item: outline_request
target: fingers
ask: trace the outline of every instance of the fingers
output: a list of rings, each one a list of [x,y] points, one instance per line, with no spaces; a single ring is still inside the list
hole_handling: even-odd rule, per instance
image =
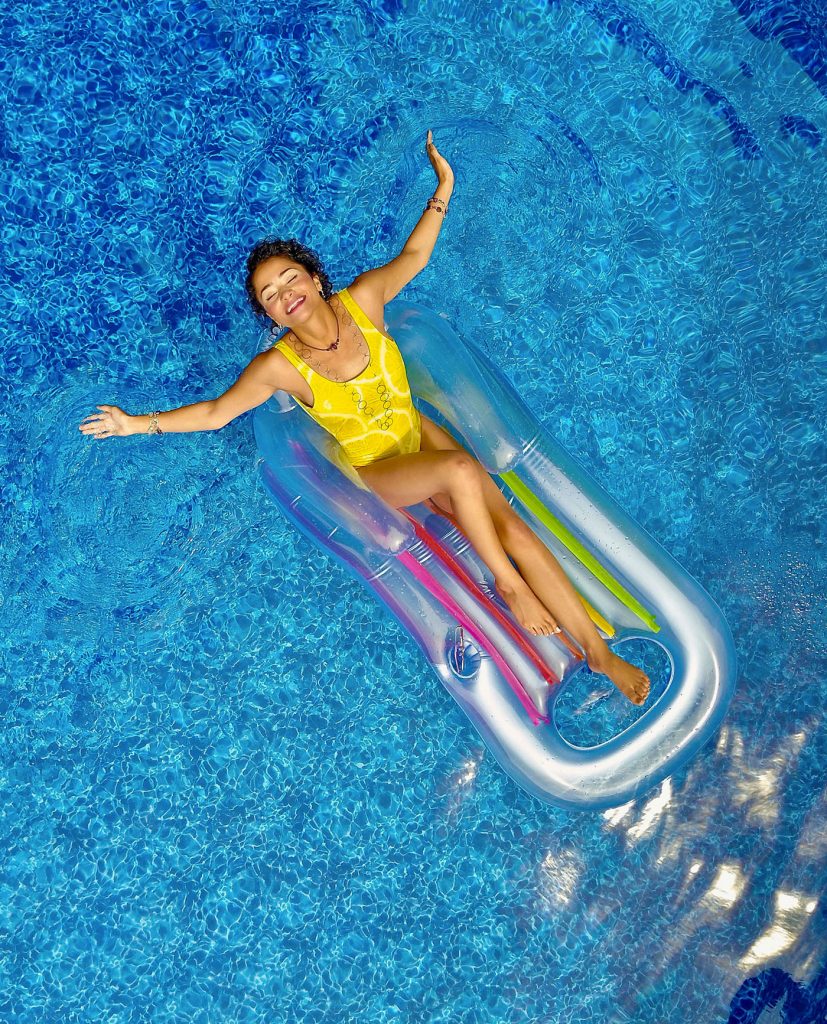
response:
[[[108,424],[108,417],[102,416],[96,416],[94,417],[89,417],[81,423],[79,429],[88,431],[105,428]]]
[[[102,411],[99,413],[88,416],[82,420],[82,424],[88,423],[99,422],[109,418],[112,406],[104,405],[97,405],[96,408]]]
[[[429,129],[427,134],[426,151],[428,158],[441,181],[448,178],[453,182],[453,171],[445,157],[440,154],[433,141],[432,131]]]
[[[79,430],[86,436],[92,436],[96,438],[113,436],[113,422],[109,412],[104,411],[98,414],[93,414],[85,418],[79,426]],[[105,410],[111,407],[97,406],[97,408]]]

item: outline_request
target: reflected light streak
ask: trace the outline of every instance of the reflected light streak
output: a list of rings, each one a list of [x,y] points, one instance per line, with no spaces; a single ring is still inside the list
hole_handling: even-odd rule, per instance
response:
[[[671,779],[667,778],[662,784],[660,792],[647,803],[638,822],[628,829],[627,836],[630,841],[637,842],[656,827],[658,821],[672,800],[672,790]]]
[[[438,793],[447,796],[441,814],[451,824],[458,814],[464,802],[473,792],[473,784],[477,777],[484,755],[484,749],[478,747],[472,755],[464,760],[439,786]]]
[[[796,858],[816,862],[821,861],[827,858],[827,790],[823,790],[818,801],[813,804],[800,834],[796,849]]]
[[[713,906],[718,909],[730,909],[741,896],[746,884],[746,878],[739,863],[723,863],[719,868],[718,873],[711,886],[700,902],[708,906]]]
[[[822,943],[809,950],[801,961],[796,970],[797,976],[803,980],[808,978],[812,979],[818,972],[824,961],[825,954],[825,950]]]
[[[740,960],[740,966],[746,971],[752,970],[776,957],[794,944],[808,925],[818,904],[818,898],[791,891],[778,890],[775,894],[775,911],[773,920]]]
[[[564,850],[556,853],[548,851],[539,866],[539,897],[548,909],[559,909],[570,904],[575,894],[578,882],[582,873],[582,866],[574,852],[569,850]]]
[[[683,847],[683,841],[682,837],[673,836],[675,837],[665,838],[660,852],[656,860],[656,865],[661,866],[668,861],[675,862],[680,860]]]
[[[622,820],[633,808],[635,801],[633,800],[614,808],[604,811],[603,815],[607,822],[608,827],[614,827],[619,824]]]
[[[796,909],[801,903],[801,899],[791,893],[779,892],[776,895],[776,903],[778,911],[787,911]]]
[[[461,768],[456,772],[452,780],[453,788],[457,789],[468,785],[474,781],[478,773],[480,761],[469,757],[463,764]]]
[[[795,766],[798,755],[806,740],[806,732],[800,731],[785,737],[763,766],[753,767],[745,762],[743,741],[733,742],[730,754],[732,762],[729,774],[733,784],[733,807],[744,806],[746,811],[746,819],[749,824],[772,828],[777,824],[780,811],[780,786],[783,778],[788,775]]]
[[[681,885],[675,891],[673,904],[678,904],[684,901],[688,894],[693,888],[697,877],[703,866],[703,860],[696,860],[687,868],[685,877]]]
[[[781,925],[773,925],[759,937],[745,956],[741,959],[740,964],[745,971],[754,970],[758,965],[766,962],[792,945],[798,935]]]
[[[683,882],[676,892],[673,904],[674,914],[672,926],[661,936],[660,943],[658,977],[682,961],[693,936],[707,929],[720,926],[724,914],[731,909],[742,895],[749,880],[739,862],[724,862],[719,865],[713,881],[709,884],[707,880],[701,882],[699,876],[706,865],[703,859],[698,858],[689,865]],[[678,905],[684,901],[688,904],[682,910],[678,910]],[[701,895],[697,895],[699,888],[709,886]]]

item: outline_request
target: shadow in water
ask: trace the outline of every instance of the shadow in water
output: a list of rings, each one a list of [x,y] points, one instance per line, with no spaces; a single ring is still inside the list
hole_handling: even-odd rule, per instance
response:
[[[744,981],[730,1004],[730,1014],[727,1024],[760,1024],[765,1010],[774,1008],[780,1004],[781,1013],[780,1024],[822,1024],[827,1018],[827,964],[824,964],[811,984],[803,985],[793,980],[789,974],[778,968],[768,969]]]

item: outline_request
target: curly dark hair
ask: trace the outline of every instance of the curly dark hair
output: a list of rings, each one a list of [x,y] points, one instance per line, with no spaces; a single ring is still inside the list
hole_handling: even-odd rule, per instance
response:
[[[296,239],[265,238],[257,243],[250,253],[246,261],[247,273],[245,281],[245,288],[249,304],[257,318],[266,317],[266,312],[256,297],[252,282],[252,277],[255,270],[262,262],[275,256],[284,256],[303,266],[312,275],[318,275],[322,288],[323,299],[328,300],[333,293],[333,288],[320,259],[316,252],[301,243]]]

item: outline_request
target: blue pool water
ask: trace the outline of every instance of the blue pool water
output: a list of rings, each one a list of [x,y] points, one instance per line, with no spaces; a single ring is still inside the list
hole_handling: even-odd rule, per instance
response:
[[[303,2],[221,9],[212,2],[124,3],[87,10],[13,2],[0,24],[2,260],[2,559],[0,677],[0,1019],[18,1022],[608,1022],[707,1024],[822,1021],[827,1010],[827,758],[824,571],[825,507],[824,281],[827,24],[818,0],[627,3],[585,0],[507,5]],[[242,295],[245,252],[264,234],[295,235],[319,251],[336,288],[399,252],[435,184],[424,147],[427,128],[456,171],[455,195],[432,261],[403,294],[442,312],[507,372],[545,426],[713,595],[735,634],[741,676],[722,732],[685,770],[631,805],[601,813],[567,813],[533,801],[500,770],[404,630],[357,582],[287,526],[259,484],[250,413],[215,433],[89,440],[76,427],[101,402],[135,413],[190,404],[226,390],[262,342]]]

